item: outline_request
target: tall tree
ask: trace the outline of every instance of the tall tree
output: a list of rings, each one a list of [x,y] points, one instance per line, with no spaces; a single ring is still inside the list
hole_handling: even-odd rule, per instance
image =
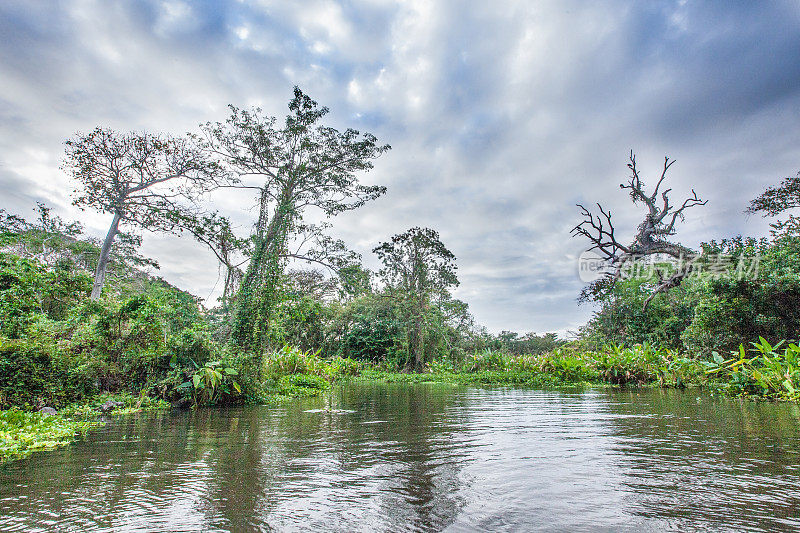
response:
[[[679,285],[692,269],[691,260],[695,255],[691,250],[677,242],[672,242],[668,239],[676,234],[676,222],[684,220],[686,208],[705,205],[707,201],[700,200],[695,191],[677,208],[670,203],[669,197],[670,189],[659,190],[674,160],[665,157],[662,172],[651,195],[645,192],[645,185],[636,166],[635,155],[631,152],[628,165],[631,175],[626,183],[620,184],[620,188],[628,191],[634,204],[643,204],[646,208],[646,214],[630,244],[622,244],[616,237],[610,211],[597,204],[601,215],[595,215],[582,205],[578,204],[585,219],[572,229],[573,236],[583,236],[593,244],[588,250],[596,250],[613,266],[613,272],[586,288],[581,295],[585,299],[602,294],[622,276],[625,269],[638,260],[651,256],[665,255],[675,260],[676,268],[667,277],[656,268],[657,281],[644,304],[645,309],[656,295]]]
[[[286,262],[291,234],[299,227],[307,208],[317,208],[329,217],[356,208],[384,193],[386,187],[361,185],[356,174],[372,169],[372,161],[389,149],[389,145],[379,145],[373,135],[349,129],[342,132],[319,123],[328,111],[295,87],[294,96],[289,103],[289,113],[281,125],[276,117],[265,116],[260,109],[243,110],[230,105],[231,116],[223,123],[208,123],[202,127],[206,152],[220,158],[242,180],[237,186],[255,191],[259,212],[253,234],[253,250],[236,298],[232,329],[233,340],[241,347],[259,350],[266,348],[269,320],[277,302],[278,287]]]
[[[409,362],[417,371],[422,370],[424,363],[424,344],[427,318],[432,302],[449,299],[450,289],[459,285],[456,273],[455,255],[441,242],[438,232],[428,228],[414,227],[401,234],[394,235],[390,241],[382,243],[372,251],[377,254],[384,267],[378,272],[387,285],[391,294],[403,304],[409,316],[409,350],[412,357]]]
[[[82,208],[90,207],[113,216],[111,224],[102,245],[96,268],[91,298],[96,300],[101,295],[113,243],[124,224],[154,231],[171,231],[176,227],[171,213],[186,208],[185,201],[192,202],[203,192],[223,177],[221,167],[195,146],[189,139],[143,133],[120,133],[109,129],[97,128],[88,134],[79,134],[66,141],[66,156],[64,167],[81,185],[73,204]]]

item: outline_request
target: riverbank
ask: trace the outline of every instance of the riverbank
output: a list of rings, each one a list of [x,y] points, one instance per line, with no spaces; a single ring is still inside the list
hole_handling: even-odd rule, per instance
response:
[[[114,394],[101,394],[82,402],[75,403],[58,410],[53,414],[42,411],[27,411],[16,408],[0,411],[0,464],[25,457],[36,451],[50,450],[72,443],[92,429],[103,426],[109,418],[141,412],[170,409],[175,407],[167,401],[142,395],[137,396],[126,393]],[[248,402],[263,405],[271,405],[290,398],[316,396],[330,388],[330,381],[311,374],[294,374],[266,380],[263,393]]]
[[[626,348],[613,346],[600,350],[586,350],[572,344],[543,354],[514,356],[492,351],[469,355],[458,361],[435,361],[427,365],[423,373],[406,373],[376,368],[367,368],[360,373],[361,378],[393,382],[441,382],[467,384],[500,384],[548,387],[571,386],[622,386],[676,388],[699,387],[713,394],[752,400],[800,402],[800,348],[795,344],[782,342],[772,346],[763,337],[748,348],[742,347],[725,357],[715,352],[710,359],[697,359],[669,350],[655,348],[647,345],[638,345]]]
[[[420,373],[407,373],[375,368],[364,369],[361,374],[362,378],[393,382],[407,382],[412,383],[429,381],[468,384],[504,384],[548,387],[569,386],[655,386],[680,388],[704,383],[704,369],[701,363],[671,351],[655,349],[648,346],[637,346],[630,348],[611,348],[601,351],[586,350],[568,346],[545,353],[515,356],[492,351],[468,355],[457,361],[435,361],[427,365],[425,371]]]
[[[330,389],[332,383],[351,380],[402,383],[436,382],[469,385],[518,385],[530,387],[576,387],[701,388],[714,394],[758,400],[783,401],[799,401],[800,349],[792,344],[784,347],[767,345],[763,340],[748,350],[742,349],[727,359],[715,354],[711,361],[696,360],[671,351],[641,345],[628,348],[612,347],[600,351],[584,350],[569,346],[541,354],[515,356],[493,351],[467,355],[458,360],[439,360],[428,363],[423,372],[403,372],[396,366],[361,362],[343,358],[325,359],[312,352],[302,352],[288,347],[269,355],[263,363],[263,377],[247,388],[255,391],[250,396],[226,396],[224,403],[273,404],[287,398],[319,395]],[[101,394],[83,402],[68,406],[51,415],[14,409],[0,412],[0,462],[25,456],[34,451],[54,448],[71,442],[89,430],[104,423],[100,407],[109,402],[119,402],[105,413],[112,416],[145,410],[170,408],[169,402],[144,395],[118,394]]]

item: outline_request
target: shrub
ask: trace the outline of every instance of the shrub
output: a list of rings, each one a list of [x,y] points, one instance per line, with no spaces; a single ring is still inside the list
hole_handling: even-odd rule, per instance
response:
[[[0,407],[21,406],[36,408],[44,406],[60,407],[81,398],[90,396],[96,393],[95,380],[92,372],[81,365],[75,365],[51,346],[35,344],[27,340],[16,340],[0,339]]]
[[[360,375],[363,370],[367,367],[366,363],[348,358],[337,357],[329,361],[328,360],[329,373],[329,378],[334,379],[342,377],[351,377]]]
[[[83,272],[75,272],[59,267],[49,269],[35,261],[7,254],[0,254],[0,334],[9,338],[20,338],[28,327],[42,316],[59,320],[65,318],[69,310],[88,294],[91,287],[91,279]]]
[[[264,361],[264,371],[267,376],[279,376],[297,374],[306,374],[322,376],[326,374],[326,364],[319,356],[320,351],[313,352],[309,350],[303,351],[288,345],[279,350],[268,355]]]
[[[263,390],[262,361],[260,355],[250,352],[234,351],[229,347],[222,351],[221,360],[224,365],[235,369],[238,374],[236,380],[240,386],[241,390],[240,400],[247,403],[256,403],[263,399]]]
[[[235,368],[223,365],[220,361],[211,361],[202,366],[196,365],[196,370],[192,375],[191,380],[178,386],[178,389],[185,389],[192,390],[192,395],[195,405],[211,405],[229,400],[241,394],[242,390],[236,379],[238,372]]]
[[[757,342],[752,342],[749,356],[743,344],[737,350],[730,353],[734,356],[726,360],[716,352],[710,361],[705,362],[706,373],[710,380],[726,392],[739,396],[755,396],[775,400],[785,400],[796,401],[800,400],[800,347],[791,342],[780,350],[785,343],[782,341],[773,346],[763,337]]]

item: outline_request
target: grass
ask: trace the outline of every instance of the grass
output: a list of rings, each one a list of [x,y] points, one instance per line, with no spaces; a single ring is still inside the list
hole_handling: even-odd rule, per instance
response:
[[[612,347],[597,351],[579,349],[578,347],[568,345],[543,354],[514,356],[488,350],[481,353],[469,355],[459,361],[439,361],[428,365],[429,374],[441,376],[443,380],[470,383],[523,383],[532,385],[553,386],[578,384],[647,385],[657,385],[665,387],[681,387],[698,382],[703,373],[701,364],[669,350],[657,349],[647,345],[638,345],[630,348]]]

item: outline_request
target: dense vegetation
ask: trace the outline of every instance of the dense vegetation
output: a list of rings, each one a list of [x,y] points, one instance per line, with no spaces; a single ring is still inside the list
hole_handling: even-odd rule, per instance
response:
[[[342,379],[525,384],[543,386],[594,384],[683,387],[701,385],[719,393],[779,400],[800,400],[800,351],[794,343],[800,323],[800,226],[793,217],[775,223],[769,240],[737,237],[704,243],[689,269],[659,258],[658,268],[642,275],[599,279],[582,294],[598,307],[591,321],[569,343],[551,334],[490,333],[476,324],[465,303],[451,296],[458,283],[456,259],[432,228],[412,228],[374,246],[383,267],[376,273],[364,268],[360,256],[326,233],[330,226],[306,224],[303,213],[314,208],[329,216],[358,207],[384,193],[383,187],[360,185],[357,173],[371,169],[373,160],[389,149],[370,135],[348,130],[343,133],[318,123],[328,112],[296,89],[285,124],[256,110],[233,109],[227,122],[204,125],[200,134],[180,139],[122,134],[100,129],[67,142],[67,167],[83,187],[75,203],[115,215],[105,241],[84,237],[81,224],[57,218],[42,204],[34,221],[0,210],[0,410],[0,459],[59,444],[99,422],[96,408],[111,398],[117,411],[154,407],[269,402],[280,396],[315,395]],[[159,265],[137,253],[141,238],[127,231],[144,225],[168,232],[187,232],[215,253],[225,285],[217,305],[207,309],[196,297],[150,274]],[[250,235],[236,235],[229,220],[202,207],[202,195],[222,185],[256,190],[259,213]],[[751,211],[777,216],[799,205],[797,178],[790,178],[752,202]],[[53,417],[33,412],[45,406],[62,410]],[[673,236],[676,214],[671,224],[651,227]],[[667,246],[662,241],[646,241],[656,248]],[[662,220],[670,209],[665,197]]]

